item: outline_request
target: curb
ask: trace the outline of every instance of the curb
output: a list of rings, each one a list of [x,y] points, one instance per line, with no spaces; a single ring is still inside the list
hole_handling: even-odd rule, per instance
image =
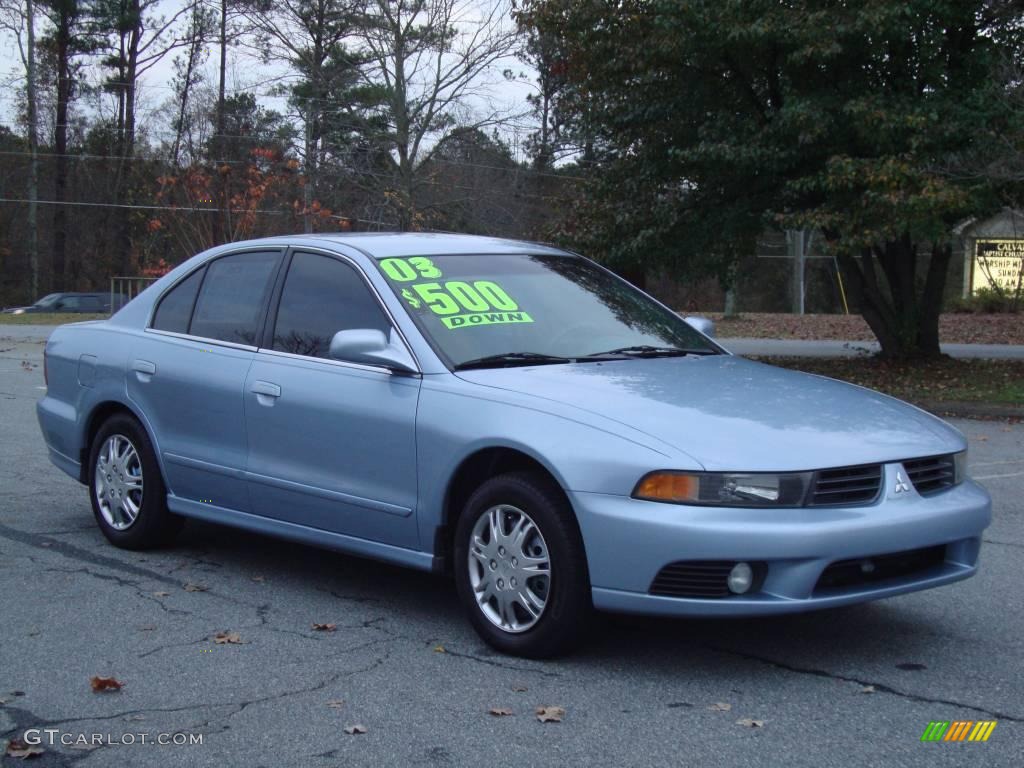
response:
[[[1006,419],[1018,421],[1024,421],[1024,405],[1016,405],[1008,403],[975,402],[969,401],[912,401],[914,405],[939,417],[952,417],[987,420],[985,419],[998,420]]]

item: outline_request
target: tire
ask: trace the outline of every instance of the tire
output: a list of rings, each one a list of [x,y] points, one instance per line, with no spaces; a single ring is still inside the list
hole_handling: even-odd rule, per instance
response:
[[[166,488],[148,435],[136,419],[126,414],[117,414],[106,420],[97,433],[90,447],[88,471],[90,500],[97,523],[105,537],[117,547],[133,550],[151,549],[169,543],[181,528],[183,520],[169,511],[166,505]],[[111,450],[115,458],[111,462]]]
[[[560,489],[553,481],[540,473],[510,473],[487,480],[469,498],[456,526],[453,563],[457,590],[475,630],[487,644],[504,653],[531,658],[545,658],[563,654],[578,646],[586,631],[592,609],[590,588],[583,543],[573,512]],[[498,526],[501,535],[491,534]],[[546,562],[548,575],[543,575]]]

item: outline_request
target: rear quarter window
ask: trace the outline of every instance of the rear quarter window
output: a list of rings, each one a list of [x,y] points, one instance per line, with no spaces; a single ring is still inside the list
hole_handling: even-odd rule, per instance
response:
[[[205,269],[205,267],[194,272],[176,285],[162,297],[158,305],[152,325],[154,329],[184,334],[188,332],[192,311]]]

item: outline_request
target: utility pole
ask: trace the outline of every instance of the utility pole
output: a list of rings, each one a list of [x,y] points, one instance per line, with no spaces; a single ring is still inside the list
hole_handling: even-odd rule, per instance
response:
[[[31,276],[31,301],[38,299],[39,287],[38,230],[37,226],[38,192],[38,155],[37,110],[34,21],[34,0],[26,0],[27,52],[26,58],[28,138],[30,157],[30,168],[28,184],[28,201],[29,253]]]

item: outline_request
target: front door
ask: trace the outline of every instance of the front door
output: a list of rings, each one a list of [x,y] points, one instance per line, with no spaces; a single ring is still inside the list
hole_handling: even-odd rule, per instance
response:
[[[417,548],[419,544],[414,514],[416,503],[415,419],[421,379],[382,368],[329,359],[328,350],[332,336],[342,330],[373,328],[389,333],[392,325],[359,269],[342,259],[313,252],[296,251],[291,258],[276,313],[271,314],[266,346],[257,352],[245,384],[245,411],[249,447],[247,469],[254,513],[271,518],[402,547]]]

